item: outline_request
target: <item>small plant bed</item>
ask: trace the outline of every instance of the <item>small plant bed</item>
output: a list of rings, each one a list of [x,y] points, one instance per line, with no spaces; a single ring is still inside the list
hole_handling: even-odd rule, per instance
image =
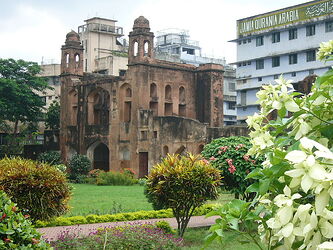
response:
[[[170,218],[174,217],[171,209],[162,209],[164,210],[141,211],[126,213],[111,214],[101,215],[96,215],[92,214],[85,216],[61,217],[59,217],[50,221],[36,221],[35,226],[40,228],[42,227],[63,226],[67,226],[81,224],[106,223],[107,222],[128,221],[143,220],[147,219]],[[205,215],[213,210],[219,208],[219,205],[213,204],[206,204],[194,210],[193,216]]]
[[[121,249],[133,250],[140,249],[181,249],[183,242],[182,238],[178,238],[173,234],[169,232],[172,230],[169,225],[162,224],[160,227],[158,223],[156,225],[135,223],[122,226],[120,226],[102,229],[92,232],[86,237],[82,237],[78,234],[69,234],[66,230],[59,236],[58,240],[51,243],[55,250],[58,249],[114,249],[116,250]]]
[[[60,249],[125,249],[129,250],[146,249],[165,249],[198,250],[204,248],[204,236],[208,234],[208,227],[196,228],[189,228],[182,238],[175,236],[175,231],[172,230],[169,225],[158,225],[159,221],[156,225],[135,223],[116,227],[98,230],[85,237],[80,237],[80,233],[74,233],[70,234],[66,231],[62,232],[57,241],[51,242],[51,244],[55,250]],[[207,249],[213,250],[222,249],[229,250],[233,249],[242,250],[256,250],[258,249],[256,245],[249,243],[244,243],[246,239],[231,232],[225,232],[225,239],[221,249],[221,244],[215,240]]]
[[[147,200],[144,194],[144,187],[139,185],[129,186],[100,186],[88,184],[71,184],[73,188],[72,191],[73,194],[69,204],[71,208],[69,212],[65,215],[66,217],[73,216],[84,216],[90,214],[102,215],[103,214],[110,214],[132,212],[143,210],[153,210],[152,205]]]

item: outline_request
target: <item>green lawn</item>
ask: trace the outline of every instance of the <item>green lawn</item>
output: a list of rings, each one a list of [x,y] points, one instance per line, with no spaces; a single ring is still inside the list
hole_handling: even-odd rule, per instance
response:
[[[70,212],[65,215],[67,216],[83,215],[92,214],[107,214],[111,213],[130,212],[142,210],[153,210],[152,206],[147,200],[144,194],[144,187],[136,185],[132,186],[100,186],[88,184],[71,184],[73,187],[73,194],[69,204],[71,208]]]
[[[73,188],[73,194],[69,203],[71,210],[65,216],[70,216],[94,214],[109,214],[125,212],[132,212],[142,210],[153,210],[152,205],[147,200],[144,194],[144,187],[139,185],[129,186],[100,186],[89,184],[71,184]],[[223,192],[217,201],[210,201],[207,203],[217,203],[224,204],[235,197],[231,194]]]
[[[216,240],[211,243],[206,249],[213,250],[217,249],[232,250],[236,249],[239,250],[256,250],[260,249],[253,243],[249,244],[242,244],[238,241],[240,240],[244,240],[245,239],[240,236],[238,236],[232,232],[225,232],[225,237],[223,246]],[[208,234],[208,227],[203,227],[201,228],[188,228],[185,233],[184,236],[184,242],[185,246],[181,248],[184,250],[201,250],[204,245],[204,240],[205,238]]]

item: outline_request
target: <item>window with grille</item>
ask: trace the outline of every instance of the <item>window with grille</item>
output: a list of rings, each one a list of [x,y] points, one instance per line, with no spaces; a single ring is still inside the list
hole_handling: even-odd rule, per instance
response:
[[[258,59],[260,60],[256,60],[256,68],[257,70],[262,69],[264,69],[264,60],[262,59]]]
[[[315,25],[310,25],[306,26],[306,36],[311,36],[315,35]]]
[[[272,67],[279,67],[280,65],[280,57],[278,56],[276,57],[272,57]]]
[[[289,64],[297,64],[297,60],[298,62],[297,58],[297,54],[290,54],[289,57]]]
[[[293,28],[295,29],[290,29],[289,32],[289,40],[297,39],[297,28]]]

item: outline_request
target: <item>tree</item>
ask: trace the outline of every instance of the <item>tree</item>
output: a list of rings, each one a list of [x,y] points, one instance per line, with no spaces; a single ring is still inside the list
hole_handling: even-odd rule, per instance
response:
[[[19,122],[37,121],[42,115],[42,111],[45,104],[41,97],[40,98],[39,93],[43,93],[46,89],[50,88],[44,78],[37,76],[41,69],[36,62],[28,62],[23,60],[5,59],[0,59],[0,121],[9,121],[14,123],[13,134],[17,134]]]
[[[50,105],[46,114],[46,118],[45,123],[46,123],[46,127],[53,130],[56,130],[60,128],[60,105],[58,101],[53,101]]]
[[[149,175],[147,180],[146,195],[149,201],[153,203],[155,208],[157,204],[161,208],[171,208],[178,224],[178,234],[182,237],[186,229],[188,223],[195,209],[203,204],[208,200],[214,200],[218,198],[218,191],[220,184],[220,174],[218,170],[210,165],[206,160],[202,159],[200,155],[195,156],[190,154],[185,156],[173,155],[167,155],[162,161],[162,162],[154,166]]]

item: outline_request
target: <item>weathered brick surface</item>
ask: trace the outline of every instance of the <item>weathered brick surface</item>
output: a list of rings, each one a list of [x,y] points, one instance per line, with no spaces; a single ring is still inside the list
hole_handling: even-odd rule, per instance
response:
[[[128,167],[133,169],[140,176],[144,176],[151,167],[166,153],[181,153],[187,151],[194,153],[200,152],[202,146],[212,138],[211,133],[215,137],[219,134],[223,134],[221,128],[223,124],[223,65],[208,64],[197,67],[190,65],[174,63],[153,59],[153,42],[154,34],[150,32],[149,23],[144,17],[140,17],[134,21],[133,31],[129,34],[129,62],[128,69],[124,77],[109,76],[83,73],[82,56],[82,45],[76,41],[76,35],[72,32],[68,34],[65,44],[62,48],[61,126],[60,137],[60,147],[64,160],[68,160],[73,153],[86,154],[94,163],[94,167],[113,170],[120,170]],[[80,58],[79,63],[75,62],[76,54]],[[68,53],[69,63],[65,60]]]

